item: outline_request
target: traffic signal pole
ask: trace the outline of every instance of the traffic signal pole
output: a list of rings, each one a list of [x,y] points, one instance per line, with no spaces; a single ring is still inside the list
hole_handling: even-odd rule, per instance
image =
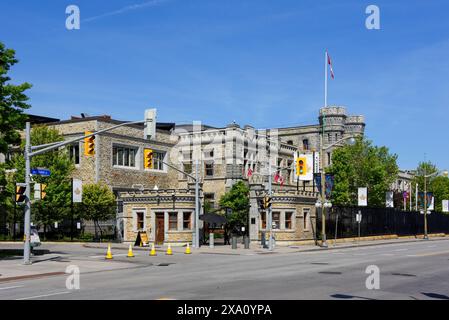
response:
[[[26,187],[25,196],[25,206],[24,229],[25,240],[24,245],[24,264],[27,265],[31,264],[30,257],[30,250],[31,252],[30,243],[30,233],[31,211],[31,188],[30,184],[31,180],[31,167],[30,163],[31,143],[31,139],[30,135],[31,127],[29,121],[26,124],[26,133],[25,158],[25,181]]]
[[[272,208],[271,204],[268,208],[268,214],[269,234],[269,249],[270,251],[273,250],[273,235],[272,216]],[[272,172],[271,165],[269,162],[269,166],[268,185],[268,191],[269,197],[272,197]]]
[[[24,229],[25,240],[24,245],[24,251],[23,262],[26,266],[31,264],[30,255],[31,251],[30,244],[31,206],[31,158],[34,156],[45,153],[87,138],[124,126],[134,124],[147,123],[145,119],[140,121],[126,122],[104,129],[98,131],[91,134],[61,142],[52,143],[36,146],[31,146],[31,126],[30,122],[26,122],[25,135],[25,148],[24,152],[25,164],[25,183],[26,187],[25,196],[25,206]]]

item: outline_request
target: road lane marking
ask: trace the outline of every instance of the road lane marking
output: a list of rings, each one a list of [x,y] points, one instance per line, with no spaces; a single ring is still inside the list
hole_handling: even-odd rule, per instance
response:
[[[394,254],[390,253],[385,253],[380,255],[384,256],[394,256]]]
[[[21,298],[15,299],[18,300],[24,300],[40,298],[45,297],[53,296],[58,295],[67,294],[72,293],[69,291],[66,291],[62,292],[58,292],[44,295],[40,295],[28,297]]]
[[[408,251],[408,249],[397,249],[393,251],[397,252],[404,251]]]
[[[18,286],[14,286],[6,287],[0,287],[0,290],[7,290],[9,289],[20,288],[24,286],[22,285]]]
[[[439,255],[449,254],[449,251],[442,251],[438,252],[426,253],[422,254],[408,255],[406,256],[413,257],[423,257]]]

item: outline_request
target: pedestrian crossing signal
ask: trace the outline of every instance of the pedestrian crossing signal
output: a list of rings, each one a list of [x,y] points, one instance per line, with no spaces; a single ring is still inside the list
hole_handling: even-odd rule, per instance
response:
[[[151,149],[145,149],[144,152],[144,168],[147,169],[153,169],[153,150]]]
[[[84,154],[87,156],[91,156],[95,154],[95,136],[92,136],[84,138]],[[85,132],[85,136],[92,134],[94,132],[86,131]]]
[[[43,200],[46,196],[46,192],[45,190],[47,186],[46,184],[41,184],[40,195],[40,199]]]
[[[15,199],[17,203],[19,203],[24,202],[26,197],[25,193],[26,191],[26,187],[24,186],[18,186],[16,185]]]

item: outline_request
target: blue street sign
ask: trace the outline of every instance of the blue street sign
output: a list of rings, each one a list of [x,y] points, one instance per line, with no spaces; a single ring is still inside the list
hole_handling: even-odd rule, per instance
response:
[[[50,176],[51,174],[50,170],[46,169],[31,169],[31,174],[43,176]]]

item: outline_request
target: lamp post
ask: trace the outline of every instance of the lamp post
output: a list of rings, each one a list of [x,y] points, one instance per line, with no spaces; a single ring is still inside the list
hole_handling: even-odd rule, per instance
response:
[[[331,144],[324,148],[324,121],[323,124],[323,128],[322,133],[320,137],[320,159],[321,167],[320,165],[321,185],[321,189],[320,196],[315,204],[316,208],[321,208],[322,224],[322,229],[321,234],[322,238],[322,242],[321,246],[325,248],[328,247],[326,239],[326,223],[325,218],[326,208],[332,208],[332,203],[326,199],[325,188],[325,182],[324,159],[324,151],[325,151],[342,142],[349,139],[350,144],[354,144],[355,140],[354,136],[352,135],[343,138]]]
[[[446,170],[438,171],[428,175],[426,175],[426,168],[424,168],[425,172],[423,178],[424,176],[424,235],[423,239],[428,240],[428,233],[427,218],[427,214],[431,212],[428,211],[427,200],[427,178],[438,175],[442,173],[443,176],[448,177],[448,171]]]

